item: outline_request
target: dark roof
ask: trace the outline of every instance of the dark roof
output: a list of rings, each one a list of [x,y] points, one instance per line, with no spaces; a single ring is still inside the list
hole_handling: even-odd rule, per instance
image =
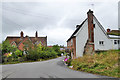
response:
[[[72,38],[76,36],[73,36],[77,33],[84,23],[88,18],[87,18],[82,22],[83,23],[79,25],[71,36],[67,41],[67,42]]]

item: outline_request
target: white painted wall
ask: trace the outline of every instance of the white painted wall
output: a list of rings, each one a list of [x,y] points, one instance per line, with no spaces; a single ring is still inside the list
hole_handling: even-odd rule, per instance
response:
[[[112,49],[112,42],[107,36],[107,34],[106,36],[100,27],[101,26],[96,19],[95,17],[93,20],[93,21],[95,25],[94,32],[94,40],[95,50],[107,50]],[[104,45],[99,45],[99,41],[104,41]],[[103,30],[104,30],[104,29],[103,28]]]
[[[110,48],[115,49],[120,49],[120,44],[114,44],[114,40],[120,40],[120,39],[110,39],[112,42],[112,47]]]
[[[87,41],[88,37],[88,20],[86,20],[78,32],[75,34],[76,38],[76,57],[78,57],[83,56],[84,48],[85,45]]]

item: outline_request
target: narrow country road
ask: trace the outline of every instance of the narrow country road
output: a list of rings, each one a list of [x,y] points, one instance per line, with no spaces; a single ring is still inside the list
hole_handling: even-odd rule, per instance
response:
[[[2,65],[2,77],[5,78],[5,77],[10,78],[107,78],[104,76],[102,76],[88,73],[77,71],[72,70],[68,68],[66,67],[68,66],[65,66],[62,60],[64,59],[64,57],[60,57],[58,58],[46,61],[39,62],[25,63],[16,64]]]

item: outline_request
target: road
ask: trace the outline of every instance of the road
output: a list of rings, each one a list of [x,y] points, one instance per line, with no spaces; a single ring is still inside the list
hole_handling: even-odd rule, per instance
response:
[[[11,64],[6,65],[2,65],[2,76],[3,78],[7,77],[8,78],[106,78],[106,76],[102,76],[88,73],[84,72],[76,71],[70,69],[65,66],[63,61],[61,61],[65,58],[64,57],[60,57],[58,58],[46,61],[37,62],[27,63]]]

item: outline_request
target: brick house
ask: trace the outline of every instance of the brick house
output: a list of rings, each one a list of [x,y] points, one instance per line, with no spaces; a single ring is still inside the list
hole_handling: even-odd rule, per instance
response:
[[[12,45],[16,46],[18,49],[23,51],[24,43],[25,41],[29,41],[32,42],[33,45],[36,44],[38,45],[40,42],[42,46],[47,46],[47,36],[45,37],[38,37],[38,34],[36,30],[35,37],[31,37],[27,36],[24,37],[24,35],[23,31],[21,31],[20,36],[21,37],[17,36],[7,36],[6,41],[7,39],[10,43]]]
[[[120,30],[112,30],[110,31],[110,29],[107,29],[108,32],[106,32],[106,31],[94,15],[93,12],[94,11],[89,10],[87,13],[87,17],[82,23],[82,24],[76,26],[76,29],[69,39],[67,41],[67,47],[71,52],[71,54],[72,58],[76,58],[84,55],[85,54],[92,54],[96,51],[100,51],[114,49],[120,49],[120,46],[117,45],[120,44],[120,36],[118,35],[110,34],[110,32],[117,32],[118,32],[119,34]]]

